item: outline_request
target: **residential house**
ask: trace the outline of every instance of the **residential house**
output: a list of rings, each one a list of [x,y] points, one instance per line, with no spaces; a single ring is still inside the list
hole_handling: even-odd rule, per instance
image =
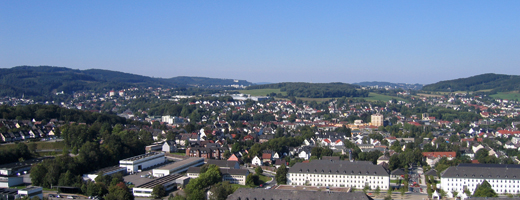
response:
[[[165,152],[170,153],[177,152],[177,146],[175,142],[175,141],[171,140],[173,141],[166,141],[162,146],[162,151]]]

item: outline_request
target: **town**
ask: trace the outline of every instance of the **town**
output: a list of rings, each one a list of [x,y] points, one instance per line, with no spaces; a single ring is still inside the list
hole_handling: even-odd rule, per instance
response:
[[[9,198],[22,197],[55,198],[59,197],[113,199],[144,198],[197,199],[205,197],[219,199],[285,198],[289,195],[318,196],[325,198],[357,199],[426,198],[449,198],[466,199],[482,192],[477,186],[489,186],[495,195],[515,197],[519,192],[520,162],[518,155],[520,148],[520,106],[518,101],[493,98],[485,94],[460,93],[428,94],[415,91],[398,89],[389,101],[369,101],[353,98],[333,98],[323,101],[305,101],[295,98],[275,98],[282,95],[255,96],[233,92],[196,95],[179,95],[175,89],[133,87],[117,91],[111,90],[104,93],[76,92],[65,101],[40,102],[26,98],[5,97],[2,102],[0,126],[2,142],[2,177],[0,195]],[[54,165],[71,159],[81,169],[73,170],[61,167],[52,178],[42,172],[51,172]],[[257,191],[266,189],[273,191],[268,193]],[[98,157],[108,157],[103,163]],[[25,111],[19,107],[29,107]]]

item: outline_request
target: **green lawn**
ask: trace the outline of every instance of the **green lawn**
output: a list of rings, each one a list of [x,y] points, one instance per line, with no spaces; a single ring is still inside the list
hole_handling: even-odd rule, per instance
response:
[[[388,102],[390,100],[395,99],[399,101],[405,101],[406,103],[406,100],[402,98],[398,97],[391,96],[370,92],[369,95],[370,96],[365,98],[357,97],[355,98],[358,99],[364,99],[368,101],[381,101]]]
[[[264,175],[259,175],[260,182],[262,183],[262,184],[267,182],[271,180],[272,180],[272,178]]]
[[[33,142],[36,143],[36,148],[37,150],[50,149],[62,149],[65,145],[66,144],[62,141],[58,142],[38,141],[40,142]],[[4,150],[11,149],[16,147],[16,144],[13,143],[13,144],[0,145],[0,150]],[[27,142],[23,142],[27,145],[31,144]]]
[[[280,89],[255,89],[251,90],[239,90],[237,91],[243,94],[250,94],[252,96],[267,96],[267,94],[273,93],[273,92],[277,94],[280,93],[285,96],[286,94],[287,96],[286,92],[281,92]]]
[[[253,96],[265,96],[273,92],[277,94],[282,93],[282,95],[286,95],[286,92],[281,92],[280,93],[280,89],[256,89],[252,90],[239,90],[237,91],[243,94],[249,94]],[[353,98],[356,99],[364,99],[368,101],[384,101],[386,102],[393,99],[397,99],[399,101],[405,101],[405,99],[399,97],[389,96],[370,92],[369,97],[364,98],[358,97]],[[319,102],[328,101],[334,98],[315,98],[297,97],[297,99],[301,99],[300,100],[309,102],[314,101]],[[286,100],[288,99],[280,98],[275,98],[278,99],[282,99]]]
[[[237,190],[239,188],[252,188],[246,185],[235,184],[231,184],[232,188],[235,190]]]
[[[515,91],[511,92],[499,92],[496,94],[490,96],[496,99],[505,99],[509,100],[520,99],[520,93],[518,91]]]

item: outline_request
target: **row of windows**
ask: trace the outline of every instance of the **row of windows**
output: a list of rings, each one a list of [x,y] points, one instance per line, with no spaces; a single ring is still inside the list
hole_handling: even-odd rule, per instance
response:
[[[367,181],[351,180],[339,180],[322,179],[309,179],[309,181],[329,182],[333,182],[354,183],[364,183]],[[301,178],[291,178],[291,181],[305,181],[305,179]],[[368,183],[383,184],[383,181],[368,181]]]
[[[489,179],[491,180],[486,180],[490,183],[520,183],[520,181],[518,180],[499,180]],[[487,179],[447,179],[448,181],[461,182],[465,181],[470,182],[484,182],[482,181]]]
[[[359,188],[363,188],[366,186],[363,184],[356,184],[358,185],[351,184],[353,185],[347,184],[333,184],[315,183],[311,183],[307,185],[316,186],[322,186],[339,187],[348,187]],[[305,183],[294,183],[294,182],[290,184],[293,185],[305,185]],[[384,185],[380,186],[380,189],[388,189],[388,186]],[[370,189],[376,189],[377,187],[377,185],[368,185],[372,188]]]
[[[326,175],[304,174],[289,174],[290,176],[301,177],[309,176],[310,177],[319,177],[336,178],[342,178],[359,179],[383,179],[383,177],[381,176],[375,176],[377,177],[371,176],[348,176],[342,175]]]

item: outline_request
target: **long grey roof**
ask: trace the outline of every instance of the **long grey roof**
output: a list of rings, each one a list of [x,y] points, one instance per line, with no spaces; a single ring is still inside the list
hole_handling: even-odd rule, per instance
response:
[[[292,200],[373,200],[365,194],[360,192],[348,193],[333,193],[318,191],[294,190],[276,190],[272,189],[270,190],[266,190],[262,188],[239,188],[232,194],[227,197],[227,200],[243,200],[250,199],[248,200],[259,199]]]
[[[289,173],[301,173],[324,174],[334,174],[357,175],[361,175],[384,176],[389,176],[389,174],[383,167],[379,165],[375,165],[370,162],[358,161],[351,162],[349,161],[341,161],[319,160],[315,160],[308,163],[298,163],[289,169]]]
[[[445,171],[441,175],[442,178],[465,178],[488,179],[511,179],[520,180],[520,165],[508,165],[486,164],[459,164],[458,166],[454,166],[450,167]]]
[[[220,172],[223,174],[238,175],[247,175],[248,171],[247,169],[224,169],[220,168]],[[190,167],[189,169],[188,167],[187,173],[200,173],[201,167]]]

